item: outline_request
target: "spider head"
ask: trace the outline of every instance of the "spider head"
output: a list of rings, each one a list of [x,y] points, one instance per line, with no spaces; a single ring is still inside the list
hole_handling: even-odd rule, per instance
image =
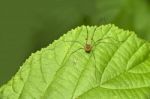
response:
[[[86,53],[90,53],[92,49],[92,45],[90,44],[86,44],[84,48],[84,49]]]

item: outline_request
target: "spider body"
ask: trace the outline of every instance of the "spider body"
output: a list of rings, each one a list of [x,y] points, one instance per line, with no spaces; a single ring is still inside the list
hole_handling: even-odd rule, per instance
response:
[[[92,43],[95,31],[96,31],[96,27],[94,30],[91,38],[89,38],[88,28],[86,27],[87,32],[87,36],[85,40],[86,41],[85,44],[84,49],[86,53],[90,53],[91,52],[93,47]]]
[[[84,49],[86,53],[90,53],[92,49],[92,45],[90,44],[85,44],[85,45]]]

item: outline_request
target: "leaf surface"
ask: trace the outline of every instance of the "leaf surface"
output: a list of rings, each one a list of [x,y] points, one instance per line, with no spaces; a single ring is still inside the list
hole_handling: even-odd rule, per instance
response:
[[[44,48],[40,51],[38,51],[30,56],[16,74],[7,84],[3,85],[0,89],[0,98],[3,99],[109,99],[110,97],[113,99],[148,99],[150,96],[150,54],[149,43],[137,37],[134,32],[126,31],[121,29],[111,24],[103,26],[98,27],[94,26],[82,26],[72,30],[55,41],[46,48]],[[87,39],[87,43],[91,45],[91,50],[89,53],[85,52],[86,39]]]

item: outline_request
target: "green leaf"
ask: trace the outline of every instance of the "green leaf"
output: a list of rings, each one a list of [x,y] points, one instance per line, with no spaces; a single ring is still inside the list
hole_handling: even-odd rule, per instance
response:
[[[55,41],[46,48],[44,48],[40,51],[38,51],[30,56],[12,79],[5,85],[0,88],[0,98],[3,99],[110,99],[148,99],[150,96],[150,47],[149,43],[137,37],[134,32],[126,31],[121,29],[111,24],[103,26],[98,27],[94,26],[88,27],[82,26],[70,31],[59,39]],[[85,44],[87,38],[87,43],[91,45],[91,50],[89,53],[85,52]]]

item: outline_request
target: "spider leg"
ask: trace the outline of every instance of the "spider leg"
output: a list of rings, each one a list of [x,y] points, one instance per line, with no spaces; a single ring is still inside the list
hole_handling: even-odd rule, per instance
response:
[[[89,34],[87,26],[86,27],[87,33],[87,37],[85,38],[86,42],[87,45],[88,42]]]
[[[97,76],[97,71],[96,60],[93,50],[92,53],[95,63],[94,68],[95,66],[95,75],[96,81],[98,81]]]
[[[91,39],[92,40],[93,40],[97,27],[96,27],[93,32]]]
[[[63,42],[71,42],[76,43],[82,46],[84,45],[80,42],[75,40],[71,41],[67,41],[63,40]]]
[[[106,42],[102,41],[104,42],[100,41],[94,44],[94,46],[96,46],[102,43],[111,44],[111,45],[116,44],[120,44],[122,42],[115,42],[117,43],[113,42]]]
[[[100,44],[105,43],[105,44],[109,44],[113,45],[115,43],[109,42],[104,42],[100,41],[96,43],[95,42],[94,47],[95,47]]]
[[[53,48],[48,49],[51,50],[53,52],[55,61],[57,65],[60,65],[57,60],[56,57],[56,49],[55,51],[56,47],[56,44],[53,44]]]
[[[70,56],[76,52],[82,49],[85,49],[83,48],[79,48],[75,50],[76,51],[71,52]]]
[[[113,39],[111,40],[121,43],[119,42],[124,42],[125,40],[120,41],[116,39],[115,39],[112,37],[104,37],[106,38],[101,38],[96,41],[96,43],[102,41],[106,39]]]
[[[94,44],[94,46],[96,46],[101,43],[112,44],[117,43],[115,44],[123,43],[125,40],[120,41],[115,39],[111,37],[106,37],[106,38],[102,38],[97,40]],[[106,42],[102,40],[108,39],[108,38],[113,40],[114,41],[116,42]]]
[[[94,38],[93,40],[95,33],[95,32],[97,28],[98,27],[96,27],[93,32],[93,34],[91,40],[92,41],[94,41],[90,43],[94,43],[93,42],[95,43]]]
[[[56,50],[55,50],[57,46],[58,46],[62,43],[56,45],[56,43],[55,45],[54,43],[53,48],[48,49],[51,50],[52,50],[54,54],[54,58],[58,66],[59,65],[60,65],[56,58]],[[78,44],[82,46],[84,45],[82,44],[78,41],[62,41],[65,42],[73,42]],[[78,49],[72,52],[71,52],[70,56],[71,55],[81,49],[84,49],[82,48],[78,48]]]

